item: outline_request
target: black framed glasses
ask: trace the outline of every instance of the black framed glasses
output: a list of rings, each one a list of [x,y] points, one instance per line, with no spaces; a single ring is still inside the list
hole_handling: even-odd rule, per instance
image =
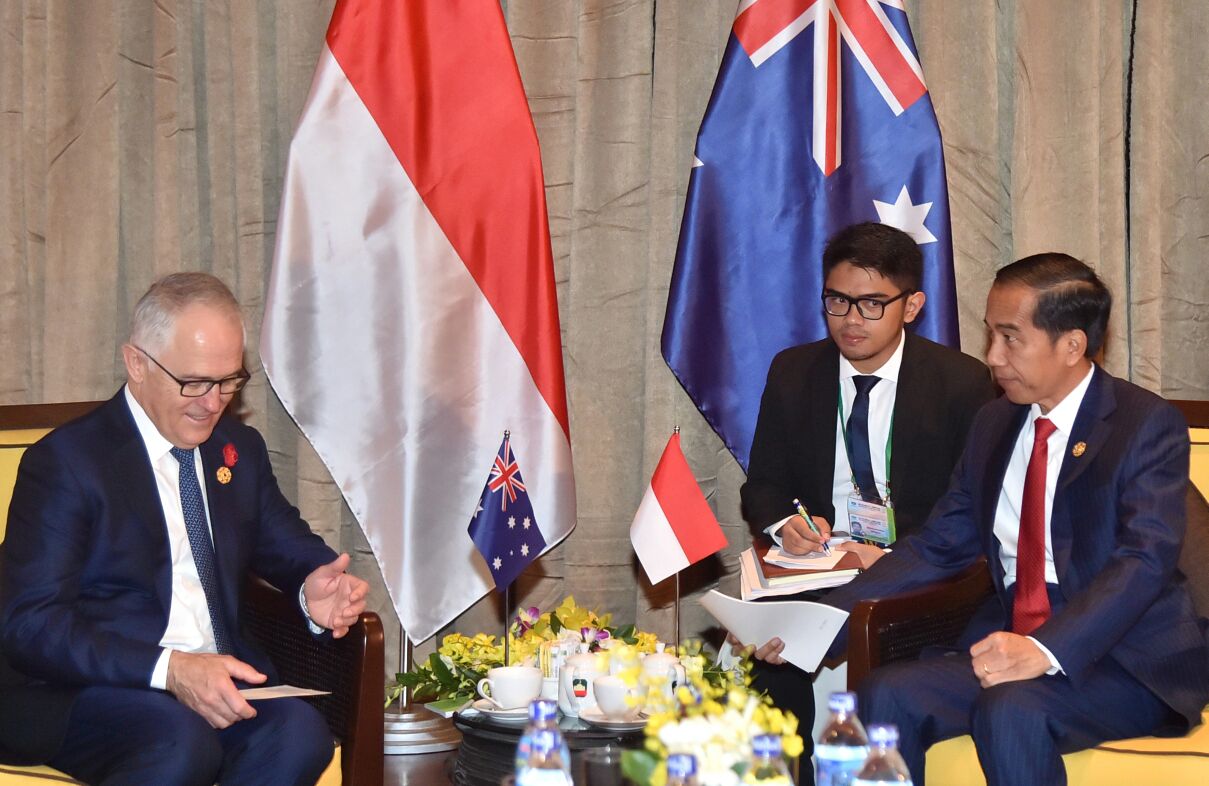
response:
[[[140,347],[134,346],[174,381],[180,385],[181,395],[185,397],[201,397],[209,393],[212,388],[217,385],[221,394],[234,394],[243,388],[250,378],[250,374],[246,369],[242,369],[235,375],[221,379],[180,379],[166,368],[152,355]]]
[[[868,320],[880,320],[884,315],[886,306],[894,302],[913,294],[914,290],[905,290],[888,299],[881,299],[869,297],[856,297],[833,290],[824,290],[822,299],[825,310],[830,316],[843,317],[848,315],[854,303],[861,317]]]

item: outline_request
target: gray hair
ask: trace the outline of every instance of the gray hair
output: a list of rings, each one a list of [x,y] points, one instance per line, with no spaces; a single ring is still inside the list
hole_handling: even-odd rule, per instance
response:
[[[170,340],[177,315],[189,306],[199,304],[227,312],[242,325],[246,344],[246,332],[239,303],[224,282],[212,275],[200,272],[183,272],[168,275],[154,282],[136,304],[131,323],[130,342],[145,350],[154,352],[162,350]]]

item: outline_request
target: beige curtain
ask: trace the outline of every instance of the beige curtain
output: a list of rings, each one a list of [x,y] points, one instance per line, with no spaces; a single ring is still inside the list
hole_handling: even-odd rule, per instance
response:
[[[109,397],[123,379],[118,348],[132,304],[155,276],[178,269],[207,269],[227,279],[247,308],[251,383],[242,401],[250,422],[265,432],[282,487],[331,545],[355,553],[355,570],[375,582],[372,604],[387,620],[391,665],[398,629],[363,537],[326,472],[265,384],[256,349],[287,146],[322,43],[334,0],[0,0],[0,404]],[[946,144],[964,349],[981,353],[983,300],[995,269],[1027,252],[1064,250],[1086,259],[1107,279],[1116,297],[1107,366],[1170,397],[1209,399],[1209,276],[1204,275],[1209,229],[1209,108],[1203,100],[1209,68],[1209,4],[1135,0],[993,2],[989,0],[908,0],[907,6]],[[659,357],[659,337],[694,138],[734,16],[736,0],[507,0],[505,12],[542,144],[558,282],[579,500],[579,527],[526,580],[523,601],[545,606],[566,594],[672,637],[671,582],[651,589],[635,568],[627,528],[670,429],[679,424],[689,458],[731,541],[730,550],[684,575],[684,632],[701,633],[711,624],[691,597],[716,583],[734,591],[737,553],[746,543],[737,503],[742,473],[687,400]],[[498,603],[487,599],[453,626],[466,631],[498,626]]]

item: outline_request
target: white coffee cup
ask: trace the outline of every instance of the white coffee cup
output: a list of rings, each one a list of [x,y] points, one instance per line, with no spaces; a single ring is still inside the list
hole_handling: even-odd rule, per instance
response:
[[[639,709],[636,701],[640,691],[635,687],[630,687],[621,677],[612,675],[597,676],[592,683],[598,708],[605,717],[612,720],[623,720],[636,716]]]
[[[497,708],[505,710],[523,707],[541,694],[543,677],[540,668],[528,666],[508,666],[492,668],[488,672],[488,676],[477,683],[477,693]]]

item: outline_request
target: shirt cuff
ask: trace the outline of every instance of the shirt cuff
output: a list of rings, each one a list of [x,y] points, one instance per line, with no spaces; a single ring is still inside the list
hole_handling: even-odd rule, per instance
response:
[[[782,527],[792,518],[797,514],[792,514],[769,526],[764,529],[765,534],[770,536],[778,548],[783,548],[782,539],[779,534]]]
[[[150,681],[150,687],[159,690],[167,690],[166,685],[168,670],[168,665],[172,650],[168,648],[163,648],[153,670]]]
[[[1040,649],[1050,662],[1051,668],[1044,673],[1051,676],[1061,673],[1065,674],[1059,662],[1050,650],[1042,644],[1033,636],[1026,636],[1031,641]]]
[[[299,604],[307,623],[308,628],[313,635],[320,635],[325,632],[325,628],[317,624],[310,616],[305,597],[304,590],[304,586],[300,586],[298,598]]]

